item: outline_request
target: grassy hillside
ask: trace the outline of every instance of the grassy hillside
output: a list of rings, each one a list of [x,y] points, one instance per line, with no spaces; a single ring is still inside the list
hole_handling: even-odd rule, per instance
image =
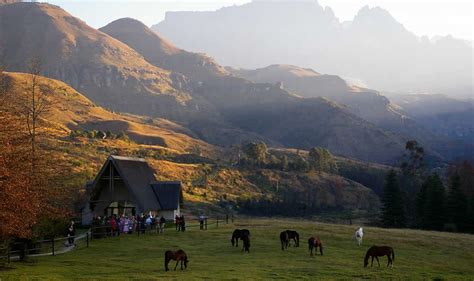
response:
[[[0,271],[0,277],[6,279],[14,278],[65,279],[108,279],[112,280],[135,279],[168,280],[214,279],[225,280],[282,279],[293,280],[299,278],[311,280],[317,279],[332,280],[359,280],[363,279],[380,280],[425,280],[429,279],[446,280],[471,280],[474,276],[472,264],[474,248],[474,236],[468,235],[409,230],[366,228],[363,244],[359,248],[351,237],[356,226],[333,225],[307,221],[272,219],[237,219],[234,224],[220,225],[207,231],[201,231],[194,227],[189,227],[185,233],[176,233],[173,228],[166,231],[163,236],[149,235],[123,235],[118,238],[114,238],[92,241],[90,248],[83,248],[60,256],[35,258],[29,263],[14,262],[10,270]],[[393,246],[395,253],[394,269],[386,268],[386,257],[380,259],[381,267],[363,268],[363,259],[368,248],[373,244]],[[187,271],[164,271],[164,250],[184,248],[190,258]],[[232,248],[229,239],[234,228],[248,228],[251,233],[251,241],[250,254],[242,253],[240,248]],[[279,233],[286,229],[295,229],[301,234],[301,248],[292,248],[283,252],[280,248]],[[309,257],[306,241],[312,235],[319,235],[325,247],[323,256]]]
[[[321,173],[296,171],[284,171],[246,167],[237,167],[230,165],[231,155],[227,149],[211,145],[199,139],[189,129],[164,119],[155,119],[133,115],[115,113],[98,106],[64,83],[40,76],[39,87],[48,92],[48,100],[51,104],[49,112],[43,120],[48,128],[48,135],[51,140],[50,149],[60,154],[63,159],[73,165],[75,173],[72,177],[78,188],[82,188],[87,180],[92,180],[102,164],[110,154],[145,158],[155,170],[157,178],[161,180],[180,180],[184,183],[185,199],[185,208],[189,210],[205,210],[211,212],[222,212],[229,207],[239,209],[242,200],[264,198],[273,201],[287,199],[289,194],[296,193],[305,204],[315,206],[319,209],[367,210],[377,206],[378,201],[373,192],[365,186],[337,175]],[[6,73],[12,82],[12,91],[20,101],[28,89],[30,79],[28,74],[18,73]],[[310,198],[301,198],[306,194],[311,194]],[[278,181],[279,188],[275,188]]]

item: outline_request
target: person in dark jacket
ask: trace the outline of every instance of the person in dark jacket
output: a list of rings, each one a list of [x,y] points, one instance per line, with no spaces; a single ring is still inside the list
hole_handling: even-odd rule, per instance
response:
[[[180,219],[180,223],[181,231],[184,232],[185,230],[185,220],[183,215],[181,215]]]
[[[68,240],[69,245],[76,245],[74,244],[75,236],[74,238],[75,234],[75,230],[74,221],[71,221],[71,223],[69,227],[67,232]]]

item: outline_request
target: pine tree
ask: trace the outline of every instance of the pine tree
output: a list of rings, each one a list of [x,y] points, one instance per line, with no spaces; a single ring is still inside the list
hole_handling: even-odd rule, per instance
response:
[[[446,218],[449,223],[455,224],[458,231],[464,231],[466,227],[467,220],[468,214],[468,201],[465,195],[461,189],[461,179],[458,173],[451,176],[451,185],[446,201]]]
[[[422,228],[436,230],[442,230],[445,220],[445,193],[443,184],[440,178],[437,174],[433,174],[427,178],[417,196],[417,205],[416,207],[418,219]]]
[[[382,225],[385,227],[406,227],[406,221],[404,204],[398,181],[396,172],[394,170],[390,170],[386,177],[386,182],[383,195],[382,201],[383,205],[382,212]]]

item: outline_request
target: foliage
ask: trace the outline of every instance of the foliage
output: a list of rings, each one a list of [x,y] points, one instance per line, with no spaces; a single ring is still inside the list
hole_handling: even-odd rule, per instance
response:
[[[320,147],[314,147],[316,148],[312,148],[309,152],[309,159],[310,167],[320,172],[327,172],[336,173],[338,169],[337,165],[331,153],[327,149]]]
[[[446,216],[447,222],[455,225],[457,231],[464,231],[467,229],[468,219],[468,199],[461,189],[461,177],[456,173],[451,176],[450,182],[450,187],[446,201]]]
[[[382,225],[385,227],[394,227],[401,228],[406,226],[406,220],[405,213],[404,204],[401,192],[399,186],[396,173],[394,170],[390,170],[386,178],[386,182],[382,198]]]
[[[442,230],[444,225],[445,218],[444,208],[445,210],[445,188],[438,174],[432,174],[424,182],[421,189],[416,198],[416,207],[417,219],[419,226],[425,229]]]
[[[30,238],[34,235],[33,229],[41,216],[56,216],[67,213],[62,210],[66,205],[63,200],[65,194],[59,179],[69,172],[67,166],[62,166],[62,162],[58,156],[50,153],[50,147],[46,124],[43,120],[47,102],[41,100],[42,95],[46,95],[41,89],[41,78],[33,73],[30,82],[30,92],[26,93],[13,92],[12,88],[4,89],[0,94],[0,193],[3,197],[0,201],[0,239],[19,238]]]
[[[265,163],[266,158],[267,154],[267,147],[265,143],[264,142],[260,142],[256,143],[252,142],[245,145],[244,144],[243,150],[246,155],[248,159],[254,162],[258,165],[260,166]]]

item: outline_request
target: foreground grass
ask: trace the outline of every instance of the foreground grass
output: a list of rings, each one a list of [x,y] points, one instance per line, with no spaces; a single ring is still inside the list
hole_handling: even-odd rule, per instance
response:
[[[220,280],[241,279],[344,279],[348,280],[367,279],[378,280],[382,279],[401,280],[427,279],[462,280],[474,280],[474,236],[468,235],[406,230],[390,230],[375,228],[365,228],[364,244],[359,248],[351,238],[355,227],[325,224],[306,221],[262,219],[240,219],[234,224],[222,225],[217,229],[202,231],[190,227],[186,233],[177,233],[170,228],[164,235],[147,235],[138,237],[134,235],[124,235],[117,238],[93,240],[89,248],[82,248],[60,256],[36,258],[26,263],[15,262],[11,264],[12,269],[0,271],[0,280],[21,279],[82,279],[86,280],[101,279],[117,280],[122,279],[216,279]],[[395,261],[393,269],[386,268],[386,258],[381,259],[381,267],[363,268],[363,258],[368,247],[375,244],[380,245],[391,245],[395,250]],[[164,250],[182,248],[187,252],[190,259],[188,270],[164,272]],[[245,227],[251,231],[251,243],[250,254],[242,253],[240,248],[232,248],[229,240],[232,229]],[[301,235],[301,247],[281,252],[279,241],[279,232],[286,229],[296,229]],[[306,240],[311,235],[320,235],[325,247],[325,255],[312,257],[308,254]]]

